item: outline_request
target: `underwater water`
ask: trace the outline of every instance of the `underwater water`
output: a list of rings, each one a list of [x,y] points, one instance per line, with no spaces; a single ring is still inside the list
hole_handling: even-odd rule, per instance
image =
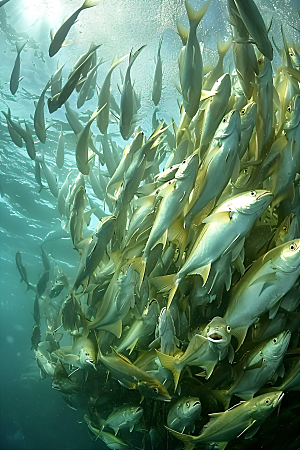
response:
[[[250,402],[246,419],[239,424],[241,405],[233,409],[225,428],[227,433],[191,444],[187,437],[186,448],[215,448],[242,449],[300,449],[299,311],[300,131],[299,81],[300,77],[299,0],[255,1],[269,31],[262,32],[264,45],[268,35],[273,51],[272,63],[259,53],[253,35],[247,37],[256,60],[268,67],[271,76],[266,83],[256,74],[245,83],[251,92],[247,99],[242,92],[243,73],[237,71],[232,48],[243,44],[235,34],[234,43],[225,48],[241,17],[230,14],[226,0],[212,0],[195,32],[193,66],[182,51],[188,37],[180,36],[177,23],[190,27],[184,0],[107,0],[80,12],[53,56],[49,57],[50,29],[54,34],[82,3],[69,0],[12,0],[0,3],[1,62],[0,75],[0,150],[0,343],[0,448],[4,450],[31,449],[182,449],[184,444],[164,426],[186,435],[201,436],[212,415],[261,395],[273,396],[274,409],[254,418],[255,401]],[[217,207],[235,196],[250,193],[260,189],[271,199],[258,209],[246,226],[238,221],[229,234],[225,223],[241,220],[235,203],[210,220]],[[66,89],[71,95],[56,105],[53,75],[63,64],[60,92],[79,57],[89,51],[71,88]],[[109,126],[100,124],[101,91],[115,55],[123,61],[111,71]],[[218,88],[212,81],[204,86],[218,63],[217,35],[225,60],[214,75],[216,81],[227,72],[230,86],[222,86],[220,103],[208,112]],[[240,146],[242,110],[254,101],[258,117],[246,139],[243,154]],[[159,101],[153,101],[153,80],[161,43],[162,89],[155,87]],[[229,111],[236,110],[233,130],[217,128]],[[108,423],[112,413],[128,406],[129,419]],[[186,88],[190,82],[202,95],[190,117],[186,113],[197,94]],[[227,156],[209,170],[215,148],[225,149]],[[89,76],[88,99],[81,106],[78,102],[83,83]],[[262,267],[253,263],[272,250],[271,265]],[[263,296],[263,302],[244,319],[243,312]],[[81,131],[93,115],[92,138]],[[116,169],[129,151],[129,145],[132,150],[116,181]],[[276,355],[268,349],[273,338],[281,345]],[[202,243],[204,256],[195,255],[196,264],[187,265]],[[202,194],[204,203],[191,215],[190,211]],[[205,2],[190,0],[191,9],[199,10]],[[45,107],[37,102],[50,79],[45,95]],[[131,83],[125,78],[131,54]],[[285,35],[290,50],[290,59],[286,56],[283,39]],[[206,242],[203,231],[217,228]],[[167,167],[173,169],[159,179],[157,175]],[[192,402],[196,412],[190,417],[187,412]],[[26,42],[20,53],[20,71],[16,51]],[[213,182],[204,190],[209,172]],[[246,302],[239,306],[233,302],[240,297]],[[22,127],[25,139],[18,134],[18,126]],[[196,66],[196,80],[190,75]],[[140,145],[131,143],[139,136]]]

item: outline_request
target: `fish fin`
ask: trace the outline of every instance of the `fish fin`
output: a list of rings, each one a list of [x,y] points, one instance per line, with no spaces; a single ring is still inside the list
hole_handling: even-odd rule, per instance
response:
[[[203,279],[203,286],[205,285],[209,276],[209,275],[211,268],[211,263],[208,264],[208,265],[200,267],[201,268],[196,269],[193,271],[188,273],[188,275],[201,275],[201,276]]]
[[[230,265],[227,269],[227,276],[225,278],[225,283],[226,291],[228,292],[231,286],[232,273],[231,270]]]
[[[114,60],[113,58],[112,64],[109,71],[112,72],[114,69],[116,67],[124,60],[130,55],[128,54],[125,55],[125,56],[118,60],[117,55],[115,55]]]
[[[244,439],[249,439],[253,437],[256,434],[260,427],[260,424],[255,421],[254,421],[250,427],[248,427],[248,429],[245,434],[244,437]]]
[[[63,360],[68,364],[70,364],[75,365],[73,364],[79,361],[79,357],[77,355],[69,354],[70,355],[65,355],[63,358]]]
[[[141,46],[135,53],[132,53],[132,49],[129,56],[129,67],[131,67],[138,56],[142,50],[147,45],[145,45]]]
[[[204,372],[202,372],[198,374],[195,375],[198,376],[205,376],[205,379],[208,379],[211,375],[216,365],[216,362],[211,362],[207,363],[204,363],[206,364],[199,367],[203,367],[205,369]]]
[[[237,436],[237,438],[239,437],[244,433],[251,427],[252,427],[252,425],[257,421],[254,419],[250,419],[251,421],[249,425]]]
[[[187,229],[183,227],[183,223],[182,219],[176,219],[171,225],[169,228],[168,235],[168,239],[170,242],[174,242],[179,248],[179,258],[181,258],[186,246],[187,239],[188,235],[188,233]]]
[[[245,338],[248,330],[248,327],[246,326],[238,327],[233,329],[231,332],[232,335],[235,336],[238,342],[238,347],[237,345],[236,351],[239,349],[244,341]]]
[[[131,365],[132,365],[132,362],[127,358],[123,355],[119,353],[111,346],[111,348],[115,353],[118,357],[119,357],[124,361]]]
[[[143,280],[147,262],[143,257],[136,257],[131,259],[127,262],[132,263],[133,270],[134,269],[139,275],[139,289],[140,291]]]
[[[230,212],[228,211],[222,211],[224,212],[213,213],[208,216],[204,219],[203,218],[202,223],[212,223],[217,221],[217,222],[221,223],[225,223],[231,220]]]
[[[165,293],[163,292],[169,292],[169,296],[168,300],[167,309],[169,309],[170,305],[177,290],[178,286],[179,285],[174,282],[174,276],[175,278],[176,274],[173,274],[169,275],[158,277],[151,279],[151,283],[159,290],[159,292]]]
[[[217,47],[218,53],[221,58],[224,58],[225,55],[229,49],[232,42],[232,38],[230,35],[224,44],[222,42],[222,36],[220,32],[218,32],[217,37]]]
[[[27,39],[26,41],[21,44],[20,42],[16,42],[16,46],[17,52],[19,55],[28,41]]]
[[[109,332],[113,334],[115,337],[120,338],[122,334],[122,320],[119,320],[113,324],[101,326],[98,328]]]
[[[122,257],[121,250],[118,250],[110,254],[110,257],[112,260],[117,271],[122,265]]]
[[[188,0],[185,0],[185,5],[188,16],[189,21],[190,25],[194,25],[197,27],[199,23],[205,14],[209,6],[210,2],[210,0],[207,1],[199,10],[195,10],[195,9],[191,7]]]
[[[81,10],[95,6],[101,1],[99,0],[95,0],[97,1],[91,0],[85,0],[82,6],[81,5]]]
[[[254,285],[258,283],[262,283],[262,287],[260,291],[259,295],[266,289],[271,286],[277,281],[276,274],[277,273],[268,273],[270,274],[263,275],[260,277],[256,279],[251,283],[248,285],[250,286]]]
[[[193,442],[195,439],[195,437],[190,435],[183,434],[165,426],[166,429],[175,437],[181,441],[184,442],[184,450],[193,450],[196,444]]]
[[[134,349],[134,348],[136,345],[139,339],[140,338],[136,338],[126,349],[126,350],[130,350],[129,353],[130,355]]]
[[[172,356],[166,355],[156,350],[156,353],[163,367],[170,371],[172,373],[174,381],[175,389],[176,390],[181,372],[181,369],[176,368],[174,363],[177,358]]]
[[[277,313],[280,305],[280,302],[276,302],[275,305],[272,306],[269,311],[269,319],[273,319]]]
[[[228,443],[229,442],[217,442],[218,448],[218,450],[224,450],[226,447]]]
[[[133,389],[135,390],[136,389],[136,385],[128,380],[124,379],[125,380],[118,380],[119,384],[127,389],[133,390]]]

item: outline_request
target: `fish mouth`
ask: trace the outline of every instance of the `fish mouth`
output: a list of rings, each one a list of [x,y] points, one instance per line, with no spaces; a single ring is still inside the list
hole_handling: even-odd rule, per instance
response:
[[[280,401],[281,402],[282,399],[284,395],[284,391],[283,393],[282,391],[277,400],[277,405]]]
[[[199,401],[195,402],[192,406],[194,407],[198,405],[201,406],[201,403]]]
[[[268,196],[273,197],[273,194],[269,191],[265,191],[267,192],[264,192],[257,196],[257,200],[263,198],[263,197],[267,197]]]
[[[208,338],[209,340],[214,341],[219,341],[223,339],[223,336],[220,334],[216,332],[213,333],[208,336]]]

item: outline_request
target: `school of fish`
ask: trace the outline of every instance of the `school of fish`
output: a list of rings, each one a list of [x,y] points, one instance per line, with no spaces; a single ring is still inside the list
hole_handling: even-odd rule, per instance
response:
[[[101,441],[112,450],[138,449],[215,448],[222,450],[233,440],[254,439],[257,432],[264,433],[264,422],[285,397],[292,398],[292,391],[300,391],[299,332],[300,324],[300,41],[295,43],[281,26],[282,43],[268,38],[272,23],[266,24],[254,0],[227,0],[227,10],[232,32],[225,40],[216,35],[219,58],[214,68],[204,60],[199,23],[209,8],[210,0],[195,8],[185,0],[189,29],[177,24],[182,46],[178,58],[180,124],[160,122],[155,111],[152,118],[153,130],[149,137],[144,134],[140,115],[141,99],[131,78],[131,67],[138,63],[144,44],[120,58],[115,56],[104,80],[97,79],[97,68],[103,63],[100,44],[91,43],[66,77],[63,64],[47,79],[32,116],[24,118],[25,129],[14,117],[14,110],[2,111],[12,143],[26,150],[39,188],[49,188],[61,217],[61,232],[50,230],[41,246],[43,272],[36,284],[29,280],[25,254],[15,253],[16,265],[22,279],[33,294],[32,310],[34,321],[31,342],[41,378],[51,377],[53,386],[71,408],[82,410],[82,418],[92,439]],[[63,126],[59,131],[54,163],[60,169],[64,167],[66,157],[72,158],[73,168],[65,178],[58,181],[42,149],[48,137],[45,114],[49,117],[62,107],[78,142],[72,155],[65,155]],[[47,243],[62,237],[69,238],[80,262],[72,280],[66,276],[48,250]],[[51,36],[49,58],[61,51],[70,30],[85,9],[96,7],[99,1],[86,0]],[[156,107],[163,94],[163,36],[159,39],[151,98]],[[17,95],[20,80],[22,51],[27,41],[16,43],[17,55],[9,83],[11,94]],[[70,96],[76,98],[78,110],[87,100],[96,99],[98,105],[84,125],[68,102]],[[118,101],[111,94],[111,74],[121,64],[125,71]],[[119,133],[126,144],[123,149],[108,131],[112,122],[119,125]],[[230,73],[225,73],[223,59],[231,50],[233,62]],[[289,421],[293,420],[293,410],[284,409],[285,399],[278,420],[286,413]],[[273,60],[275,51],[280,55],[280,65],[276,66]],[[101,136],[101,148],[96,148],[94,136]],[[99,223],[92,231],[90,227],[92,215]],[[1,7],[10,0],[0,2]]]

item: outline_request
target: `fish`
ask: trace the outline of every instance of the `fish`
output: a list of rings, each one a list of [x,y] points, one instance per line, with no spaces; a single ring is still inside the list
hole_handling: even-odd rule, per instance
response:
[[[56,152],[56,164],[59,169],[60,169],[63,167],[64,163],[64,137],[62,127],[58,138],[58,142]]]
[[[22,148],[23,144],[22,138],[21,137],[13,127],[12,123],[11,114],[10,108],[8,106],[8,113],[5,113],[3,110],[2,112],[5,117],[7,124],[9,133],[12,140],[19,148]]]
[[[16,42],[16,45],[17,55],[11,75],[10,80],[10,90],[13,96],[14,95],[15,95],[18,89],[20,80],[20,56],[21,52],[25,46],[28,41],[26,41],[22,43]]]
[[[263,394],[245,402],[242,402],[229,409],[224,412],[209,414],[210,420],[207,425],[203,428],[203,432],[198,436],[190,436],[173,430],[167,427],[167,430],[178,439],[184,442],[185,450],[192,450],[198,442],[209,443],[217,443],[220,450],[224,450],[230,440],[237,438],[242,434],[251,437],[256,433],[263,422],[281,402],[284,394],[281,390],[279,392]]]
[[[194,431],[195,427],[195,422],[199,417],[201,413],[201,404],[198,398],[194,397],[190,397],[186,398],[182,397],[177,401],[170,407],[167,418],[167,427],[182,433],[186,430]]]
[[[4,6],[4,5],[10,1],[11,0],[2,0],[0,3],[0,7]]]
[[[49,80],[42,92],[37,103],[34,116],[34,128],[37,136],[40,141],[44,144],[45,144],[46,140],[46,132],[44,114],[44,99],[46,92],[50,86],[51,84],[51,80]]]
[[[72,365],[81,369],[84,369],[92,367],[96,370],[97,357],[97,353],[96,348],[92,340],[87,337],[81,336],[73,336],[73,345],[59,348],[50,354],[60,359],[63,363]]]
[[[124,60],[129,56],[126,55],[118,60],[116,55],[114,58],[100,90],[98,94],[98,108],[102,111],[97,117],[97,125],[101,133],[103,134],[106,132],[109,122],[110,97],[110,90],[111,76],[114,69]]]
[[[155,106],[157,106],[159,102],[161,97],[162,85],[162,70],[161,51],[161,47],[163,39],[161,36],[158,47],[156,63],[153,81],[152,94],[152,100]]]
[[[269,318],[274,317],[279,307],[278,302],[289,289],[292,288],[298,277],[300,272],[300,240],[297,239],[276,247],[258,259],[248,270],[231,291],[230,299],[225,313],[224,318],[232,330],[232,334],[238,339],[238,349],[245,338],[248,329],[264,312],[269,312]],[[247,301],[251,296],[252,302]]]
[[[198,111],[202,88],[203,66],[202,57],[198,40],[196,34],[197,27],[208,9],[211,0],[209,0],[198,10],[194,10],[190,5],[188,0],[185,0],[185,5],[187,12],[190,26],[190,30],[187,41],[186,46],[181,50],[178,63],[179,67],[180,83],[182,93],[184,110],[189,118],[192,119]]]
[[[132,432],[136,423],[140,420],[143,414],[143,408],[140,406],[131,405],[127,405],[122,407],[115,407],[113,412],[109,415],[107,419],[102,422],[103,427],[109,427],[113,429],[116,436],[119,430],[124,429],[129,429],[130,432]]]
[[[102,58],[88,73],[86,79],[83,84],[80,90],[77,101],[77,108],[80,109],[84,104],[87,99],[92,82],[93,78],[96,77],[96,73],[99,66],[103,63]]]
[[[133,131],[132,127],[134,119],[134,96],[133,89],[131,81],[131,76],[130,72],[133,64],[136,59],[145,46],[146,45],[142,45],[135,53],[131,50],[129,57],[129,64],[126,73],[122,90],[121,94],[120,113],[120,121],[119,126],[121,135],[124,140],[128,140],[131,135]]]
[[[17,135],[19,135],[25,142],[25,144],[28,156],[33,160],[35,160],[36,154],[35,146],[32,137],[30,130],[27,125],[26,121],[24,121],[25,123],[26,131],[19,123],[12,121],[11,116],[10,110],[8,110],[8,113],[2,112],[7,119],[8,119],[10,124]],[[19,144],[21,144],[21,143],[18,137],[17,139]]]
[[[92,123],[100,112],[101,110],[97,108],[94,112],[81,132],[79,133],[76,148],[76,161],[78,169],[83,175],[88,175],[90,170],[89,162],[91,158],[88,153],[88,143],[91,136],[90,127]]]
[[[254,43],[260,51],[269,61],[273,61],[273,48],[267,34],[267,30],[265,24],[257,7],[253,0],[245,1],[247,0],[234,0],[236,6],[239,14],[244,24],[252,38]]]
[[[52,193],[53,196],[57,198],[59,193],[59,190],[57,184],[57,179],[56,177],[48,165],[46,164],[43,150],[41,150],[41,157],[37,161],[41,163],[44,174],[51,193]]]
[[[29,282],[28,279],[28,273],[26,268],[23,263],[22,258],[21,252],[17,251],[15,257],[16,265],[18,270],[21,277],[21,278],[20,282],[24,281],[27,286],[27,290],[33,290],[35,293],[36,291],[36,287]]]
[[[55,34],[53,38],[49,47],[49,56],[52,57],[59,51],[62,46],[69,31],[72,26],[76,21],[80,12],[86,9],[97,5],[100,1],[85,0],[83,4],[67,19],[64,22]]]
[[[121,385],[129,389],[134,389],[139,391],[144,396],[160,401],[169,402],[171,397],[166,388],[157,380],[153,376],[142,370],[130,362],[131,361],[113,349],[113,353],[107,355],[103,355],[100,350],[99,355],[99,361],[103,364],[111,371],[113,377],[117,378]]]

